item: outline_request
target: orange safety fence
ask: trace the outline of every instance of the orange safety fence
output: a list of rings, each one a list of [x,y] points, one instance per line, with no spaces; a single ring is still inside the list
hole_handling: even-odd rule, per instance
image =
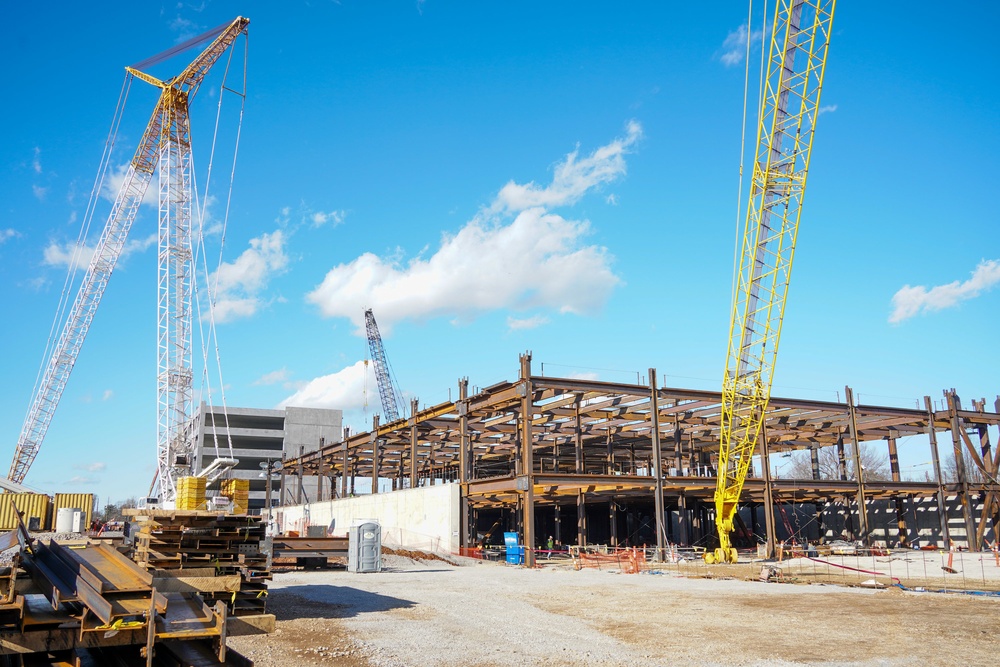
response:
[[[646,564],[646,557],[644,549],[630,548],[609,550],[605,553],[591,553],[580,551],[578,557],[574,559],[575,569],[590,568],[603,569],[616,568],[626,574],[640,573]]]

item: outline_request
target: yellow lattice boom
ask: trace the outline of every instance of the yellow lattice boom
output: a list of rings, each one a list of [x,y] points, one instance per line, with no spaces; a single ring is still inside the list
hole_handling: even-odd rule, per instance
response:
[[[730,542],[733,520],[766,413],[806,184],[836,0],[778,0],[771,16],[772,29],[758,124],[757,140],[732,313],[728,352],[722,392],[721,437],[715,505],[720,548],[705,557],[709,561],[734,562],[737,555]]]

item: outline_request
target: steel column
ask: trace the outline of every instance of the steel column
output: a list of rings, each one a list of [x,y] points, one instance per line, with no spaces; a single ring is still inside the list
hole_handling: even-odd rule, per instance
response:
[[[924,401],[927,414],[929,443],[937,488],[937,502],[941,531],[941,538],[945,547],[949,545],[951,539],[950,536],[943,484],[936,434],[935,415],[932,402],[930,396],[925,396]]]
[[[960,432],[962,427],[958,414],[960,407],[960,400],[953,390],[944,392],[947,403],[950,421],[956,469],[960,491],[960,501],[966,532],[966,545],[971,550],[979,550],[980,546],[974,542],[976,533],[974,519],[972,515],[968,475],[965,464],[965,457],[962,450],[962,442]]]
[[[655,523],[657,551],[656,560],[662,560],[665,546],[664,541],[665,530],[663,525],[664,519],[663,483],[661,443],[660,438],[658,393],[656,383],[656,371],[653,367],[649,369],[651,432],[654,465],[652,472],[655,478],[654,505],[656,514]]]
[[[864,473],[861,461],[861,443],[859,437],[853,393],[850,387],[845,386],[845,396],[848,405],[850,437],[851,436],[855,472],[858,487],[857,496],[858,511],[861,533],[865,545],[871,546],[870,525],[864,487]]]
[[[418,484],[417,457],[417,442],[418,438],[417,421],[416,417],[418,401],[417,399],[411,399],[410,452],[410,488],[416,488]]]
[[[769,458],[769,448],[767,438],[767,425],[762,423],[758,444],[761,454],[761,461],[764,485],[764,498],[763,507],[765,519],[766,541],[765,547],[766,551],[765,558],[774,558],[776,548],[776,527],[774,513],[774,503],[771,472]]]
[[[897,522],[899,545],[904,548],[909,546],[908,533],[903,502],[903,498],[898,493],[893,497]],[[894,430],[890,429],[890,434],[886,439],[888,444],[891,475],[893,481],[897,482],[901,481],[901,477],[897,449],[897,439]]]
[[[534,513],[534,480],[533,438],[532,429],[533,393],[531,375],[531,352],[521,355],[521,377],[523,392],[520,411],[521,419],[522,476],[526,480],[522,491],[525,556],[525,565],[533,568],[535,564]]]

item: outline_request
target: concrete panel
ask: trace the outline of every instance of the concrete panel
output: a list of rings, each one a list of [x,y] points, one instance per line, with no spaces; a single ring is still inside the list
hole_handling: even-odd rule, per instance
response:
[[[334,521],[334,535],[346,535],[351,522],[367,519],[375,519],[381,524],[383,545],[441,553],[457,553],[460,545],[460,484],[446,484],[396,491],[280,508],[275,515],[281,532],[295,531],[305,535],[308,525],[328,526]]]
[[[342,438],[342,410],[287,407],[285,411],[284,430],[284,451],[286,457],[298,457],[302,447],[305,453],[311,453],[319,448],[321,438],[327,444],[340,442]]]

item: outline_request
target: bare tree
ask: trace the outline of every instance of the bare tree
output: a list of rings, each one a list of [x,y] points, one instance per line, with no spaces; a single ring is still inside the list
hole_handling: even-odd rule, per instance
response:
[[[887,480],[891,478],[888,455],[879,451],[879,446],[862,442],[859,449],[863,481],[872,481]],[[819,449],[819,471],[821,479],[840,479],[840,464],[837,446],[827,446]],[[791,466],[780,476],[793,479],[812,479],[813,475],[811,453],[807,450],[793,453]],[[855,463],[851,444],[846,444],[844,449],[846,477],[850,480],[858,479],[855,472]]]
[[[961,451],[966,473],[966,481],[973,484],[984,483],[986,480],[985,476],[976,464],[969,453],[964,448]],[[955,456],[953,452],[944,460],[942,467],[942,473],[943,481],[947,483],[954,483],[959,481],[958,468]]]

